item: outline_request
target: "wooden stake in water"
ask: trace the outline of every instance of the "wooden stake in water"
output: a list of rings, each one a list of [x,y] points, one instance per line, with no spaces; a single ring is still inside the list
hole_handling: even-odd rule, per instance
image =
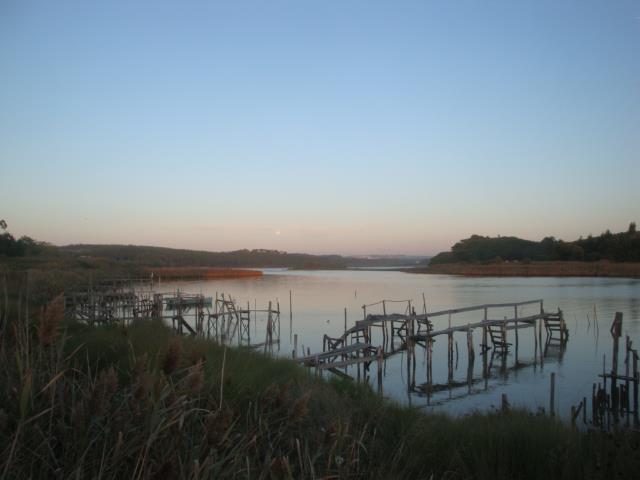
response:
[[[509,405],[508,398],[506,393],[503,393],[501,397],[501,408],[502,412],[506,413],[509,409]]]
[[[553,416],[555,413],[555,372],[552,372],[550,378],[550,414]]]
[[[638,402],[638,390],[640,379],[638,371],[638,354],[634,349],[633,354],[633,376],[634,380],[633,391],[633,395],[634,422],[637,426],[639,421]]]
[[[611,399],[614,415],[617,413],[619,401],[619,394],[617,386],[618,360],[619,339],[621,335],[622,325],[622,313],[617,311],[610,331],[613,337],[613,352],[611,376]]]
[[[377,370],[378,390],[381,394],[382,392],[382,378],[383,368],[382,370],[383,362],[383,351],[381,346],[379,346],[376,353],[377,361]]]
[[[347,309],[345,306],[344,311],[344,330],[346,333],[347,327]]]
[[[514,306],[515,331],[515,361],[517,366],[518,360],[519,337],[518,328],[518,310],[517,306]]]
[[[290,341],[291,343],[292,331],[292,292],[290,289],[289,294],[289,299],[290,317],[290,333],[289,338],[290,336]]]

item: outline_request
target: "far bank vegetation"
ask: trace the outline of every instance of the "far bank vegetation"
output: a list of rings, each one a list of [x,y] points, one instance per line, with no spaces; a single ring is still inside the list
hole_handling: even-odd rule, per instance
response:
[[[550,237],[546,237],[538,242],[510,236],[489,237],[476,235],[458,242],[452,247],[450,252],[443,252],[437,255],[429,261],[432,266],[443,264],[458,263],[499,263],[504,261],[515,262],[558,262],[575,261],[596,262],[600,261],[621,262],[640,262],[640,235],[637,231],[635,222],[631,222],[627,231],[613,234],[608,230],[598,236],[591,236],[568,242]]]

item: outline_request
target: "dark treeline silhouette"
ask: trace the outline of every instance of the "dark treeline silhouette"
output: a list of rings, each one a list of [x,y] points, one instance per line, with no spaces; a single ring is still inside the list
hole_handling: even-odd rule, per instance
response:
[[[53,254],[56,248],[44,242],[37,241],[27,236],[23,236],[17,240],[10,233],[6,232],[1,234],[0,235],[0,257],[4,256],[9,257],[16,257],[35,256],[43,254]]]
[[[152,267],[169,267],[192,266],[236,268],[251,267],[263,268],[276,267],[315,269],[337,269],[356,266],[360,267],[399,266],[415,265],[418,259],[414,257],[383,257],[371,258],[349,257],[337,255],[316,255],[297,253],[289,253],[275,250],[259,249],[250,250],[246,249],[228,252],[215,252],[190,250],[148,246],[120,245],[71,245],[58,248],[61,252],[77,257],[86,257],[107,259],[122,263],[141,265]]]
[[[293,254],[272,250],[240,250],[228,252],[214,252],[147,246],[121,245],[70,245],[59,248],[63,252],[78,257],[94,257],[110,259],[118,262],[157,267],[201,266],[206,267],[282,267],[305,268],[313,267],[334,268],[344,268],[346,264],[345,258],[337,255],[323,255]]]
[[[631,223],[627,231],[614,234],[608,230],[600,235],[595,237],[591,235],[572,242],[566,242],[549,236],[538,242],[522,239],[515,237],[487,237],[476,235],[458,242],[453,246],[450,252],[443,252],[430,259],[431,264],[506,261],[592,261],[606,260],[620,262],[640,261],[640,235],[636,230],[636,223]]]
[[[340,269],[350,267],[369,267],[412,266],[420,262],[425,257],[401,256],[352,257],[337,255],[316,255],[264,249],[245,249],[227,252],[215,252],[148,246],[124,245],[96,245],[80,244],[59,247],[24,236],[17,240],[9,232],[0,234],[0,260],[11,258],[29,260],[38,258],[43,261],[53,257],[59,263],[70,259],[81,265],[90,266],[104,261],[126,267],[207,267],[240,268],[252,267],[263,268],[276,267],[304,269]]]

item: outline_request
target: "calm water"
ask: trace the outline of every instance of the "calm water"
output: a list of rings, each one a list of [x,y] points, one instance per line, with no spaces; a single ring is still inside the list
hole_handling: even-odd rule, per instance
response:
[[[629,335],[636,345],[640,342],[640,280],[587,278],[469,278],[413,274],[389,271],[300,271],[267,270],[259,278],[170,283],[162,283],[158,290],[168,292],[178,288],[189,293],[201,293],[213,297],[217,294],[231,295],[243,308],[250,302],[251,307],[266,308],[269,301],[279,302],[281,311],[281,343],[273,354],[290,357],[293,349],[292,335],[297,334],[299,343],[313,352],[322,351],[322,334],[338,337],[344,330],[344,311],[346,307],[348,327],[364,317],[362,306],[384,299],[411,300],[418,313],[423,313],[423,293],[428,311],[484,304],[543,299],[545,311],[563,310],[570,335],[564,351],[551,345],[545,352],[543,365],[534,366],[534,329],[519,329],[518,361],[529,365],[516,369],[513,350],[508,354],[504,366],[498,356],[494,360],[490,378],[486,381],[482,378],[481,328],[473,332],[476,355],[473,371],[474,382],[471,388],[464,386],[444,390],[429,397],[408,392],[406,353],[402,352],[388,359],[385,364],[383,385],[384,395],[402,403],[430,410],[461,414],[474,409],[486,410],[498,406],[502,393],[506,393],[511,404],[535,410],[549,405],[549,374],[556,371],[556,410],[564,416],[585,396],[590,398],[592,385],[603,370],[603,354],[609,371],[612,345],[609,329],[616,311],[623,312],[623,335]],[[434,345],[433,383],[447,383],[447,359],[446,336],[440,336]],[[461,382],[467,380],[466,332],[454,335],[458,351],[453,380]],[[416,384],[426,382],[425,350],[416,347]],[[251,328],[252,342],[264,342],[266,319],[258,314]],[[451,323],[460,325],[482,320],[482,312],[454,316]],[[404,313],[405,304],[387,304],[387,313],[397,312]],[[448,319],[444,316],[434,318],[434,329],[446,328]],[[513,307],[502,312],[494,311],[490,318],[513,317]],[[539,306],[520,307],[518,315],[536,314]],[[380,329],[374,329],[372,344],[382,344]],[[289,290],[293,297],[292,328],[289,315]],[[372,386],[376,384],[375,362],[370,373]],[[381,307],[372,307],[366,313],[381,313]],[[514,342],[514,332],[510,330],[508,342]],[[349,373],[356,375],[355,367],[350,367]],[[620,368],[625,357],[621,352]],[[596,315],[599,329],[595,328]]]

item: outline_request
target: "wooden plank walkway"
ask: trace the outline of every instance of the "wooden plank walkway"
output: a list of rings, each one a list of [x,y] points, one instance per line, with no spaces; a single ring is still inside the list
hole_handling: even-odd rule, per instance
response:
[[[535,326],[535,321],[539,319],[544,318],[544,314],[530,315],[532,316],[499,320],[495,319],[477,322],[464,325],[456,326],[444,329],[431,331],[431,332],[413,335],[411,338],[417,341],[424,341],[430,338],[441,335],[445,335],[456,332],[467,332],[477,328],[514,324],[506,327],[507,330],[511,330],[523,328],[529,328]],[[515,323],[519,323],[516,327]]]
[[[562,312],[545,312],[542,299],[517,302],[487,304],[427,312],[417,315],[409,300],[403,313],[392,313],[386,309],[388,301],[363,306],[365,318],[357,321],[337,338],[323,336],[323,351],[293,359],[297,363],[316,368],[317,373],[327,370],[337,372],[339,368],[364,363],[366,373],[371,363],[378,363],[378,381],[380,389],[383,373],[382,365],[387,358],[407,351],[407,371],[415,370],[415,347],[418,345],[426,350],[427,383],[432,385],[433,343],[435,337],[443,336],[447,338],[448,376],[450,383],[453,379],[454,359],[457,366],[457,344],[454,340],[454,333],[466,334],[469,364],[473,364],[475,353],[473,334],[475,329],[482,329],[481,353],[483,358],[483,378],[488,378],[491,368],[486,351],[493,349],[492,357],[498,354],[504,359],[513,346],[517,367],[523,363],[518,361],[519,330],[524,329],[533,329],[535,347],[534,364],[537,364],[538,351],[542,349],[541,331],[544,324],[548,334],[559,329],[562,341],[566,341],[566,329]],[[476,311],[479,318],[470,323],[461,324],[459,317],[452,325],[454,315]],[[372,336],[374,328],[381,330],[381,342],[377,348]],[[433,318],[449,316],[440,328],[434,329]],[[367,313],[367,307],[382,304],[383,313]],[[521,316],[522,306],[539,306],[530,308],[526,316]],[[498,318],[504,312],[499,309],[511,309],[511,315]],[[510,339],[506,333],[510,331],[515,332]],[[409,383],[415,386],[415,379]]]
[[[418,320],[446,315],[452,315],[460,313],[498,308],[503,308],[516,307],[534,304],[540,304],[542,311],[543,299],[538,299],[536,300],[532,300],[520,302],[487,304],[465,307],[438,311],[425,314],[416,315],[416,319]]]
[[[298,363],[313,364],[322,362],[335,357],[349,355],[356,353],[363,352],[371,348],[371,345],[367,343],[355,343],[345,347],[338,348],[328,351],[306,356],[292,359]]]

